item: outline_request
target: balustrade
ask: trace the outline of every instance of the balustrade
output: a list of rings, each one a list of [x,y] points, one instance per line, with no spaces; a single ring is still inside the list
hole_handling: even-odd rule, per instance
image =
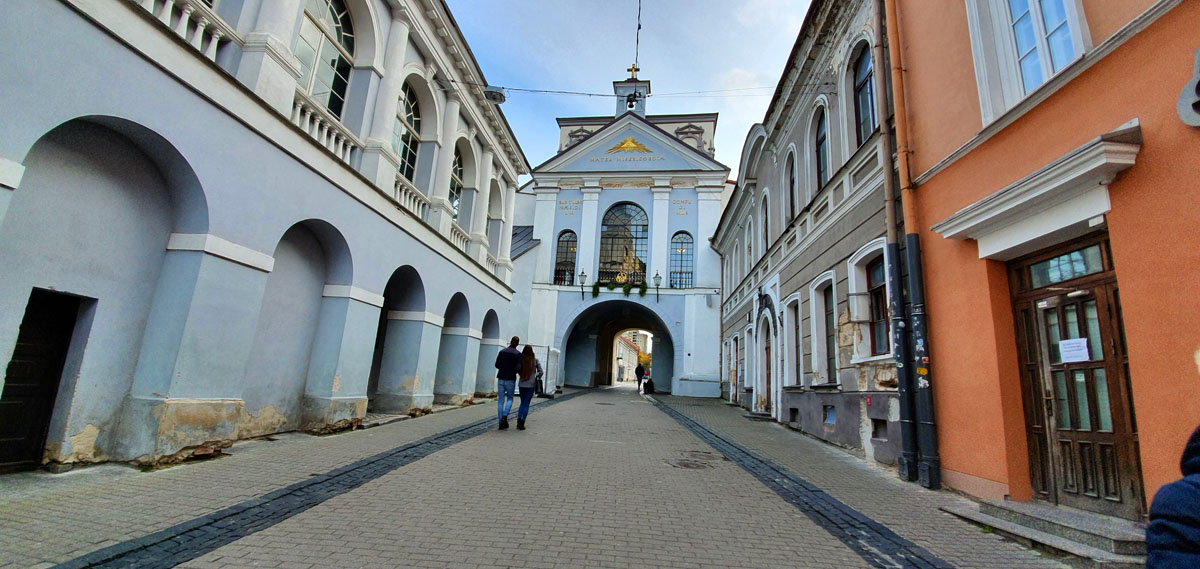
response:
[[[224,42],[234,42],[241,46],[242,40],[235,30],[222,20],[204,0],[131,0],[152,15],[210,61],[216,62],[219,49]]]
[[[306,93],[298,90],[295,96],[291,122],[303,130],[319,143],[345,163],[349,164],[353,154],[361,145],[355,136],[335,117],[322,105],[310,99]]]
[[[427,221],[428,214],[430,203],[427,197],[423,194],[405,178],[397,172],[393,198],[405,209],[421,220]]]
[[[453,244],[461,250],[465,251],[467,247],[467,243],[469,238],[467,233],[454,221],[451,225],[451,233],[450,237]]]

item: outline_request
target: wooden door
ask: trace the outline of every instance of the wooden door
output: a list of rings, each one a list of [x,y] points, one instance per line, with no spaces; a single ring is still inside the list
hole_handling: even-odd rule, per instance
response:
[[[1139,520],[1145,513],[1136,432],[1120,314],[1119,291],[1105,240],[1097,239],[1035,257],[1017,267],[1015,278],[1025,285],[1014,302],[1018,342],[1021,353],[1023,391],[1031,458],[1031,480],[1036,498],[1109,515]]]
[[[34,467],[41,462],[48,427],[63,368],[64,361],[79,308],[79,298],[38,290],[33,290],[20,329],[12,357],[7,367],[3,392],[0,396],[0,471]]]

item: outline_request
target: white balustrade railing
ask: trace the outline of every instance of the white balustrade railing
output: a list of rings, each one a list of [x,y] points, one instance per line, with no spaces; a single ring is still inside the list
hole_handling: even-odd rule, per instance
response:
[[[240,45],[242,40],[238,33],[218,16],[208,4],[202,0],[131,0],[148,12],[209,60],[215,62],[222,43],[231,41]]]
[[[494,274],[496,271],[497,260],[492,254],[488,253],[486,256],[486,267],[488,271]]]
[[[303,130],[315,140],[340,159],[348,164],[354,151],[361,146],[356,137],[335,117],[321,104],[309,98],[307,94],[298,90],[294,100],[291,122]]]
[[[456,222],[452,222],[451,225],[451,236],[450,234],[451,241],[454,245],[461,250],[466,250],[468,239],[468,234]]]
[[[430,203],[427,197],[418,190],[405,178],[397,172],[393,198],[402,206],[416,217],[422,220],[427,220]]]

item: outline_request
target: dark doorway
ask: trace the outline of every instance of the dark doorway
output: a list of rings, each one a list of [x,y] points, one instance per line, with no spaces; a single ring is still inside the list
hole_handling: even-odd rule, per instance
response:
[[[1137,520],[1145,515],[1137,436],[1119,300],[1119,290],[1106,235],[1097,234],[1010,263],[1018,344],[1023,364],[1022,385],[1031,459],[1031,481],[1036,498],[1085,510]]]
[[[80,298],[36,289],[32,293],[24,315],[13,354],[7,368],[3,392],[0,396],[0,471],[36,467],[40,462],[65,359],[80,306]]]

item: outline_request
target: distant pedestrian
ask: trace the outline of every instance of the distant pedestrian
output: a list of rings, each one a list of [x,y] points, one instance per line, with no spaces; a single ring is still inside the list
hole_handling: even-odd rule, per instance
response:
[[[645,371],[644,367],[639,363],[636,367],[634,371],[636,376],[637,384],[638,391],[640,392],[642,388],[642,384],[643,378]]]
[[[512,408],[517,374],[522,370],[522,354],[516,347],[520,340],[518,336],[513,336],[508,347],[500,350],[496,357],[495,366],[497,370],[498,410],[499,430],[508,429],[508,416]]]
[[[1149,523],[1146,531],[1147,569],[1179,569],[1200,567],[1200,426],[1192,434],[1186,444],[1181,459],[1182,479],[1161,487],[1154,498],[1150,508]]]
[[[542,374],[541,364],[537,359],[532,346],[526,345],[521,354],[521,361],[519,389],[520,403],[518,410],[517,430],[525,430],[525,424],[529,411],[531,401],[535,393],[535,382]]]

